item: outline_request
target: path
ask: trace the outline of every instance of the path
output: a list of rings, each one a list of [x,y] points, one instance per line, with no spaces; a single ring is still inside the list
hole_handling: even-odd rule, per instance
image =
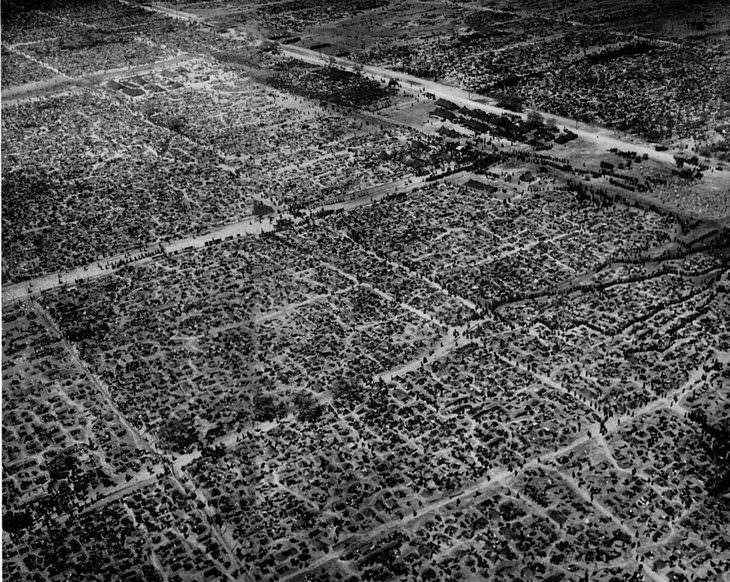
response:
[[[170,67],[191,60],[191,55],[179,55],[167,59],[130,67],[123,67],[86,73],[78,77],[69,77],[58,71],[57,76],[50,79],[12,87],[2,90],[2,106],[11,105],[26,100],[36,98],[49,93],[53,94],[66,89],[77,89],[87,86],[100,84],[105,81],[124,76],[129,76],[143,74]]]
[[[340,57],[325,57],[316,51],[290,45],[280,45],[281,52],[289,57],[309,63],[325,66],[329,64],[330,58],[340,68],[353,71],[360,70],[369,76],[388,81],[392,79],[398,81],[402,89],[417,95],[427,92],[432,94],[437,98],[442,98],[453,102],[458,105],[499,115],[519,115],[522,119],[526,118],[529,112],[516,113],[496,106],[494,100],[481,97],[477,101],[471,98],[472,92],[440,83],[423,79],[382,67],[370,65],[361,65]],[[635,151],[639,155],[646,153],[648,157],[657,161],[674,165],[673,153],[669,151],[657,152],[653,146],[637,138],[619,136],[611,129],[587,125],[579,121],[547,113],[541,112],[544,117],[554,119],[559,128],[568,129],[596,147],[601,151],[608,151],[613,148],[626,151]]]
[[[153,437],[148,433],[143,433],[130,422],[117,406],[107,387],[87,366],[80,358],[75,348],[65,339],[58,326],[48,312],[37,302],[31,301],[30,306],[38,316],[41,322],[50,334],[58,338],[71,361],[78,370],[102,396],[110,410],[131,436],[136,448],[150,452],[164,464],[169,471],[169,477],[175,482],[181,490],[189,491],[199,499],[205,502],[203,511],[207,518],[208,526],[212,535],[227,553],[233,570],[241,570],[241,564],[232,550],[230,536],[225,536],[210,520],[215,513],[207,504],[207,500],[202,491],[188,475],[165,456],[160,454]],[[100,503],[107,502],[116,498],[127,489],[123,487],[118,491],[111,491],[109,496]],[[139,474],[137,481],[142,482],[146,476],[152,482],[153,477]]]
[[[430,92],[438,98],[448,99],[460,105],[500,115],[505,114],[516,115],[511,111],[497,107],[494,100],[482,97],[477,101],[471,98],[472,92],[374,65],[362,65],[340,57],[325,56],[317,51],[291,45],[279,44],[279,48],[282,53],[292,58],[313,64],[327,66],[331,59],[338,67],[349,70],[362,72],[379,79],[388,81],[394,79],[400,83],[402,89],[415,94]],[[543,116],[554,119],[559,128],[568,129],[605,152],[613,148],[626,151],[634,151],[641,155],[645,153],[652,159],[674,165],[673,153],[669,151],[657,152],[653,146],[638,138],[626,136],[620,136],[613,130],[599,126],[587,125],[576,120],[542,112]],[[156,5],[142,7],[170,16],[195,22],[205,22],[204,18],[193,14]],[[523,119],[527,117],[528,111],[519,114]],[[500,12],[497,10],[484,8],[482,9]],[[126,4],[126,0],[118,0]],[[582,22],[574,24],[582,26]]]
[[[149,261],[160,254],[160,247],[164,248],[164,253],[173,253],[192,248],[201,248],[210,243],[245,235],[258,235],[264,232],[274,231],[277,220],[282,219],[294,220],[292,216],[286,212],[268,214],[260,220],[256,217],[248,217],[240,221],[215,227],[204,233],[181,238],[170,242],[156,242],[146,247],[120,253],[65,271],[55,272],[28,280],[2,286],[2,304],[19,300],[64,286],[73,286],[84,281],[112,274],[121,267],[131,264],[137,264]],[[372,204],[391,194],[398,192],[409,192],[423,185],[425,178],[413,177],[368,188],[355,194],[351,198],[310,209],[306,212],[305,217],[313,216],[322,211],[347,211]]]

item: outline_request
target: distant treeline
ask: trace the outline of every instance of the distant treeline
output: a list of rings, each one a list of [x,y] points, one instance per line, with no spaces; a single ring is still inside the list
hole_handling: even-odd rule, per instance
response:
[[[104,0],[8,0],[2,2],[2,10],[20,9],[27,10],[47,10],[56,9],[62,6],[103,6],[109,3]]]
[[[650,43],[645,41],[640,41],[617,48],[605,49],[593,54],[587,55],[587,60],[590,65],[606,62],[625,56],[632,56],[647,53],[653,51],[656,47]]]

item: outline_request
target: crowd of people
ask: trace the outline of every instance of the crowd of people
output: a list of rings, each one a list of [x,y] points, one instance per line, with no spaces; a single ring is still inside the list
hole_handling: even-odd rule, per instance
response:
[[[279,57],[197,24],[164,21],[115,0],[47,3],[11,22],[10,37],[71,74],[108,66],[122,55],[143,61],[180,53],[206,54],[166,68],[117,77],[105,86],[3,108],[3,276],[14,282],[162,242],[127,256],[99,275],[3,307],[3,566],[9,580],[87,579],[198,580],[457,580],[640,581],[642,567],[668,579],[716,580],[722,567],[715,555],[728,550],[727,511],[710,485],[722,467],[691,415],[701,412],[710,425],[727,418],[728,276],[725,256],[691,248],[685,222],[622,203],[600,186],[670,188],[679,182],[642,156],[615,149],[577,169],[568,158],[534,153],[535,142],[576,138],[532,116],[482,114],[444,99],[418,107],[453,126],[474,130],[446,140],[353,108],[378,109],[393,93],[385,85],[333,68],[269,67]],[[450,24],[437,9],[407,3],[430,35],[417,59],[442,60],[434,75],[460,83],[503,83],[516,74],[515,88],[526,87],[555,61],[584,61],[607,75],[626,57],[591,50],[616,38],[572,32],[540,18],[501,12],[468,20],[473,29],[436,40]],[[164,242],[273,212],[282,214],[261,234],[217,239],[171,251]],[[74,49],[32,31],[47,14],[95,27]],[[378,6],[380,0],[332,4],[311,0],[300,14],[319,20]],[[476,79],[475,45],[494,55],[495,77]],[[268,12],[284,26],[302,3],[283,2]],[[592,190],[566,181],[578,175],[598,185]],[[497,150],[491,134],[519,143]],[[652,47],[629,58],[674,53]],[[374,185],[388,193],[363,205]],[[475,12],[460,6],[444,10],[462,17]]]
[[[62,339],[46,328],[41,315],[30,306],[12,305],[3,308],[3,546],[5,575],[10,580],[41,580],[59,576],[67,569],[77,567],[77,576],[89,568],[89,563],[79,563],[78,549],[83,545],[100,567],[106,557],[116,569],[123,568],[124,560],[133,559],[124,545],[124,528],[118,523],[110,530],[106,529],[104,516],[89,510],[95,501],[128,482],[131,477],[150,470],[155,462],[149,453],[138,448],[134,438],[109,408],[108,403],[85,374],[77,368]],[[67,527],[65,536],[63,524],[70,514],[76,516],[86,512],[86,530]],[[106,535],[99,538],[100,547],[91,547],[89,533],[93,529],[93,538],[103,530]],[[63,548],[49,543],[59,534],[66,544]],[[57,559],[61,551],[73,558],[67,562]],[[115,543],[116,557],[111,549]]]
[[[28,6],[13,6],[3,11],[4,42],[42,63],[51,71],[58,71],[72,77],[117,68],[126,68],[159,60],[172,54],[138,36],[140,27],[152,27],[163,17],[159,15],[154,16],[143,9],[111,0],[105,0],[87,4],[76,2],[63,3],[34,3]],[[21,75],[18,69],[27,64],[10,60],[7,65],[14,85],[39,80],[31,76]]]
[[[50,79],[54,77],[55,73],[51,70],[41,65],[37,62],[17,52],[10,50],[3,46],[0,54],[2,70],[0,74],[2,86],[2,89]]]
[[[156,95],[144,106],[152,112],[150,119],[154,122],[159,118],[179,118],[187,121],[180,129],[182,134],[204,147],[216,150],[228,164],[236,167],[242,189],[254,193],[263,193],[279,207],[308,208],[342,196],[409,176],[408,168],[394,160],[389,155],[403,148],[408,138],[413,139],[415,132],[404,128],[381,126],[374,121],[339,108],[252,82],[245,77],[234,74],[224,82],[212,79],[209,87],[196,87],[194,81],[184,95]]]
[[[441,34],[434,34],[426,28],[418,27],[419,43],[412,39],[384,38],[358,56],[359,60],[454,85],[482,94],[492,95],[500,91],[514,92],[530,106],[543,111],[636,133],[646,138],[659,141],[691,138],[700,143],[712,143],[716,115],[723,115],[723,102],[727,102],[727,62],[712,42],[682,41],[679,46],[657,41],[639,41],[623,32],[603,28],[591,29],[546,17],[515,13],[472,11],[464,10],[461,14],[447,15]],[[645,42],[648,50],[631,55],[631,47]],[[616,57],[598,58],[615,53]]]
[[[488,26],[477,26],[477,31],[451,33],[435,36],[418,43],[387,40],[380,42],[359,57],[362,61],[375,63],[418,76],[456,85],[476,92],[488,94],[509,88],[522,79],[540,75],[544,71],[559,68],[579,59],[592,47],[615,42],[617,37],[611,33],[575,32],[568,25],[561,27],[539,18],[521,18],[516,17],[508,22],[495,21]],[[471,22],[468,16],[464,24]]]
[[[572,549],[580,539],[597,572],[629,549],[621,534],[608,545],[597,543],[616,526],[599,522],[581,529],[574,514],[557,500],[543,523],[519,497],[492,506],[505,520],[505,539],[492,539],[494,530],[470,519],[478,500],[459,508],[460,491],[506,469],[534,496],[550,493],[525,465],[598,430],[612,417],[626,415],[677,390],[695,367],[707,366],[722,320],[712,313],[726,308],[711,279],[702,289],[681,273],[710,273],[722,267],[708,258],[677,261],[677,273],[620,283],[598,292],[587,288],[531,299],[532,286],[513,284],[525,298],[485,312],[454,290],[476,293],[456,259],[468,255],[483,261],[510,251],[540,224],[554,240],[564,228],[570,235],[570,252],[534,247],[522,251],[525,261],[577,261],[576,247],[586,247],[584,263],[566,262],[574,271],[616,256],[615,231],[621,229],[625,254],[663,244],[670,225],[654,214],[608,206],[594,218],[568,193],[513,198],[508,204],[471,189],[441,184],[402,200],[397,197],[351,215],[337,213],[312,224],[257,238],[244,238],[158,258],[79,288],[72,296],[61,291],[44,297],[43,304],[82,358],[107,387],[127,420],[154,438],[162,452],[186,471],[211,508],[213,522],[227,523],[238,544],[233,554],[254,578],[273,579],[297,572],[333,550],[356,562],[363,577],[391,574],[407,577],[431,568],[437,577],[496,572],[517,579],[531,572],[558,573],[577,556]],[[573,476],[573,465],[558,461],[555,468],[593,494],[612,496],[611,509],[626,495],[634,504],[644,493],[625,479],[601,494],[589,475]],[[400,552],[375,551],[385,537],[352,544],[348,540],[404,519],[409,523]],[[428,242],[447,248],[446,236],[474,242],[466,230],[473,221],[494,238],[444,258]],[[438,531],[448,523],[476,542],[457,559],[451,558]],[[465,284],[450,290],[437,275],[451,265]],[[508,248],[507,224],[524,216],[524,228],[511,228],[518,240]],[[633,528],[641,517],[615,507],[625,527]],[[672,520],[637,528],[649,540]],[[444,511],[423,508],[446,496],[456,499]],[[671,353],[670,361],[687,365],[681,370],[655,355]],[[547,273],[541,285],[554,289],[555,274]],[[642,502],[656,510],[661,499],[649,496]],[[404,560],[407,547],[420,548],[412,560]],[[400,216],[402,206],[416,205],[412,214]],[[656,332],[635,334],[637,325]],[[387,240],[370,233],[393,232]],[[337,456],[321,453],[336,446]],[[502,273],[492,284],[504,286]]]
[[[604,258],[620,251],[660,244],[668,240],[666,219],[652,213],[644,213],[646,220],[637,224],[634,211],[613,206],[600,211],[569,193],[527,193],[509,203],[470,189],[450,184],[437,184],[415,193],[401,202],[376,204],[341,216],[340,227],[347,228],[360,244],[379,255],[402,264],[457,295],[482,305],[494,304],[556,285],[590,269]],[[514,170],[492,168],[506,178],[513,179]],[[502,182],[500,189],[516,190],[516,180],[509,183]],[[619,248],[614,232],[624,232]],[[535,238],[526,242],[523,235],[531,231]],[[392,233],[386,238],[377,235],[383,231]]]
[[[111,95],[93,91],[22,103],[3,112],[2,129],[6,145],[3,149],[3,273],[6,280],[20,280],[89,263],[99,257],[117,254],[176,235],[193,233],[197,229],[252,215],[252,199],[242,195],[239,180],[234,171],[222,167],[218,155],[175,133],[146,122],[142,116]]]
[[[518,361],[527,362],[541,373],[567,386],[582,398],[589,399],[603,415],[624,413],[674,391],[689,378],[689,370],[701,365],[709,346],[704,338],[720,329],[703,329],[700,324],[710,323],[703,318],[696,327],[674,329],[668,323],[688,312],[701,312],[711,306],[718,308],[713,287],[692,284],[679,275],[666,275],[645,272],[616,278],[593,289],[588,288],[547,301],[538,301],[501,308],[505,314],[515,315],[518,308],[524,309],[526,319],[538,322],[531,337],[512,332],[505,337],[508,349]],[[541,362],[540,357],[557,351],[552,346],[561,344],[560,352]],[[593,343],[603,345],[599,354],[585,348]],[[682,364],[669,365],[670,358],[681,358]],[[666,359],[657,359],[657,353],[662,353]],[[660,339],[657,330],[664,331]]]
[[[25,46],[24,50],[36,59],[71,77],[77,77],[85,74],[114,69],[127,68],[161,60],[172,55],[156,46],[136,41],[134,33],[128,32],[105,32],[93,33],[84,30],[75,38],[61,37]]]
[[[331,66],[325,67],[309,66],[289,60],[278,63],[274,70],[273,77],[270,82],[276,88],[312,99],[341,106],[367,110],[376,110],[390,103],[390,98],[396,91],[391,87],[385,86],[384,81],[379,82],[365,77],[355,72],[347,71]]]
[[[56,11],[43,12],[39,10],[15,6],[8,2],[8,7],[2,11],[1,20],[3,32],[3,43],[11,46],[18,44],[22,45],[36,43],[70,34],[78,33],[83,27],[65,20]]]
[[[93,259],[225,222],[233,222],[251,214],[251,202],[263,196],[278,208],[303,209],[358,195],[359,191],[412,176],[414,169],[401,160],[416,132],[395,126],[380,126],[379,122],[252,82],[236,71],[221,74],[202,61],[192,59],[179,69],[120,78],[109,85],[117,95],[91,91],[16,105],[3,116],[3,128],[8,146],[3,150],[5,184],[3,237],[9,259],[4,265],[6,276],[19,280],[89,262]],[[28,124],[53,133],[54,148],[41,147],[49,137],[43,132],[21,140]],[[70,155],[87,150],[88,143],[95,143],[94,155]],[[90,191],[97,203],[78,205]],[[73,249],[62,243],[62,239],[75,239]]]
[[[390,0],[346,0],[335,3],[318,0],[289,0],[275,5],[258,7],[255,12],[256,20],[269,36],[285,35],[287,36],[301,32],[310,27],[330,22],[335,22],[361,13],[380,8],[389,4]]]
[[[606,61],[592,63],[588,60],[581,60],[563,67],[550,68],[541,75],[521,81],[512,88],[530,106],[566,117],[613,127],[657,141],[692,138],[699,142],[705,142],[711,137],[715,116],[721,112],[723,101],[727,99],[723,83],[730,72],[726,61],[715,50],[691,46],[659,48],[639,55],[621,56]]]
[[[150,309],[160,299],[147,288],[128,287],[116,276],[88,289],[84,297],[51,305],[50,309],[78,339],[84,357],[100,364],[108,357],[113,364],[98,370],[102,377],[117,388],[116,400],[131,419],[159,432],[170,415],[185,419],[189,398],[196,400],[195,414],[217,429],[208,437],[230,432],[250,418],[251,393],[237,388],[244,379],[266,391],[289,385],[304,365],[312,371],[305,381],[290,385],[286,392],[303,389],[321,398],[340,372],[365,377],[414,357],[440,334],[442,325],[402,307],[390,294],[357,282],[355,277],[323,261],[313,241],[264,239],[235,241],[200,252],[171,256],[156,262],[155,267],[131,268],[135,278],[165,289],[167,309]],[[254,279],[239,282],[237,308],[231,312],[228,303],[234,290],[226,281],[232,269],[248,272]],[[167,329],[171,340],[163,345],[166,367],[160,367],[155,348],[161,329]],[[128,321],[128,326],[98,329],[91,324],[95,319]],[[230,350],[235,346],[249,355],[244,362]],[[148,340],[128,343],[124,337],[139,337],[149,333]],[[78,327],[92,326],[86,335],[73,331]],[[205,306],[198,303],[201,291],[206,290]],[[299,306],[296,310],[285,309],[290,303]],[[169,389],[159,390],[163,383],[171,383]],[[148,306],[136,316],[140,304]],[[173,292],[180,295],[172,304]],[[117,306],[110,313],[110,302]]]

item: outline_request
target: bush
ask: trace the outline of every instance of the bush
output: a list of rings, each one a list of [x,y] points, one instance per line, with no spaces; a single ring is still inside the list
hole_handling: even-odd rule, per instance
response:
[[[324,409],[310,393],[300,392],[295,395],[293,402],[298,419],[305,422],[314,422],[321,418]]]
[[[256,422],[269,422],[281,417],[283,417],[286,411],[284,406],[272,396],[258,392],[253,396],[253,417]]]

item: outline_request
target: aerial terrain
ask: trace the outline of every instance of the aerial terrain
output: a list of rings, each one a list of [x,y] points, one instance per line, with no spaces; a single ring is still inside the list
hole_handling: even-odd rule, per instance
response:
[[[216,0],[210,1],[2,0],[2,579],[10,581],[349,581],[730,582],[730,6],[724,0]]]

